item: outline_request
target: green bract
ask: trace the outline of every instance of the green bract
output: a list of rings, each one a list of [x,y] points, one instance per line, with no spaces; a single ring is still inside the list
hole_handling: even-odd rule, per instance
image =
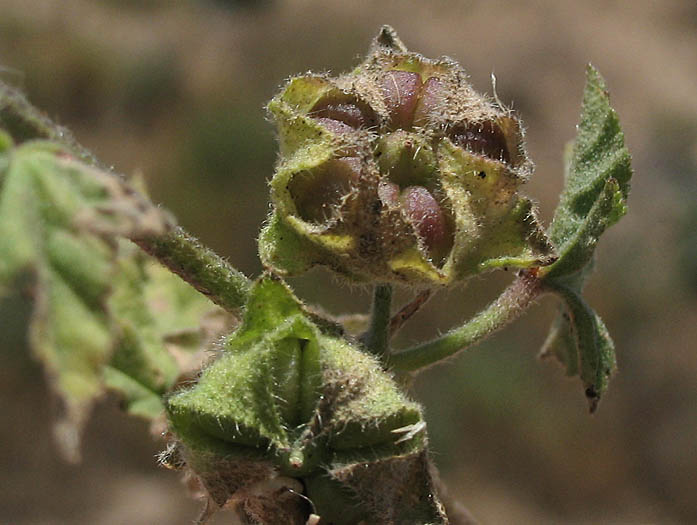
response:
[[[178,439],[182,459],[203,483],[212,501],[219,506],[237,501],[254,519],[258,501],[280,486],[293,489],[302,480],[306,495],[323,518],[331,514],[337,498],[352,502],[355,514],[336,518],[335,523],[356,523],[363,519],[370,523],[440,523],[442,512],[430,486],[424,488],[424,502],[400,505],[402,496],[415,493],[413,484],[423,479],[427,466],[425,427],[419,406],[407,398],[374,358],[359,350],[342,338],[323,332],[310,318],[283,283],[267,276],[253,285],[242,326],[223,344],[219,358],[204,371],[195,386],[171,396],[166,404],[171,427]],[[283,523],[280,516],[265,516],[261,523]],[[366,499],[360,491],[375,493]],[[302,498],[296,498],[297,505],[304,505]]]
[[[366,60],[353,71],[337,78],[311,74],[291,79],[284,89],[267,106],[278,126],[281,156],[271,184],[274,209],[259,241],[262,261],[282,274],[297,274],[319,263],[355,280],[404,282],[414,284],[447,284],[503,265],[523,268],[547,264],[553,260],[551,246],[538,222],[533,202],[517,194],[518,185],[526,181],[534,168],[525,151],[521,123],[505,108],[472,90],[460,65],[449,59],[430,60],[407,51],[390,28],[383,28]]]

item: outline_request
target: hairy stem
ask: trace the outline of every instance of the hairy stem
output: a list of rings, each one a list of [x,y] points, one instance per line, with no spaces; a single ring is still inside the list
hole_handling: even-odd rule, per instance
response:
[[[364,344],[369,351],[384,360],[389,351],[391,311],[392,287],[390,284],[377,284],[374,289],[373,300],[371,310],[371,315],[370,326],[367,332],[361,338]]]
[[[180,228],[176,228],[173,232],[157,237],[131,239],[141,248],[208,297],[214,302],[229,311],[239,309],[245,302],[250,282],[248,278],[234,268],[225,260],[203,245],[195,238]],[[21,92],[0,82],[0,125],[18,142],[35,139],[45,139],[64,144],[79,158],[86,163],[97,166],[98,162],[90,152],[75,141],[69,131],[53,122],[30,104]]]
[[[48,117],[33,106],[20,91],[7,85],[0,81],[0,126],[10,133],[14,141],[19,142],[36,139],[45,139],[60,143],[68,147],[79,159],[92,165],[97,165],[98,163],[94,156],[88,150],[77,143],[69,130],[52,122]]]
[[[521,315],[544,291],[541,281],[531,274],[523,272],[505,289],[499,297],[486,308],[460,327],[452,330],[438,339],[425,343],[390,356],[389,363],[392,369],[403,371],[416,371],[454,355],[496,331]]]
[[[238,309],[245,303],[250,285],[249,279],[214,252],[204,246],[196,239],[180,228],[176,228],[172,233],[159,237],[133,239],[133,242],[168,268],[224,309],[231,311]]]

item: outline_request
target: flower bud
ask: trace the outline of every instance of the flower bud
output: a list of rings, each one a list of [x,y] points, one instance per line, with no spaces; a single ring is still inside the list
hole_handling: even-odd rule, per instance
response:
[[[382,77],[380,86],[386,107],[388,118],[388,126],[393,129],[408,129],[412,127],[414,112],[419,101],[421,93],[422,83],[421,75],[417,72],[394,70],[388,72]]]
[[[409,223],[412,225],[421,243],[425,246],[425,250],[431,255],[433,260],[440,260],[444,257],[451,245],[450,229],[444,213],[436,199],[423,186],[410,186],[404,190],[402,197],[402,207]]]
[[[309,74],[291,79],[283,91],[267,106],[278,126],[281,155],[271,184],[274,209],[258,243],[264,264],[282,274],[293,275],[322,264],[353,280],[407,283],[417,285],[449,284],[481,272],[503,266],[526,267],[545,265],[553,260],[552,248],[537,220],[534,205],[516,192],[533,170],[525,150],[521,125],[508,109],[472,90],[461,67],[450,59],[429,60],[406,49],[389,27],[382,30],[363,64],[339,78]]]
[[[252,286],[242,325],[224,342],[220,357],[203,371],[196,384],[173,395],[165,402],[171,433],[176,436],[177,463],[183,464],[205,489],[211,500],[218,506],[241,504],[245,508],[257,508],[280,487],[288,487],[310,499],[321,516],[336,508],[336,498],[354,491],[356,482],[362,490],[377,495],[381,506],[402,512],[412,512],[411,505],[398,509],[403,493],[421,494],[422,488],[415,487],[411,479],[395,474],[396,465],[409,470],[418,469],[426,459],[425,425],[419,405],[408,399],[376,359],[353,346],[343,338],[322,332],[284,284],[274,278],[264,277]],[[376,523],[382,510],[364,504],[369,498],[346,502],[370,523]],[[441,515],[436,499],[412,507],[433,517]],[[256,520],[264,523],[291,522],[274,516]],[[422,483],[430,479],[427,473],[419,472],[412,475]],[[355,476],[367,473],[375,478],[371,481],[357,481]],[[422,493],[434,499],[432,486],[425,486]],[[303,506],[305,499],[296,495],[294,503]]]

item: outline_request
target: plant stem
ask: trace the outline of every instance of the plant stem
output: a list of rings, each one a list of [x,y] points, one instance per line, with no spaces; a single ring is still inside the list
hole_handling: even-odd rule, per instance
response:
[[[12,137],[15,142],[20,143],[28,140],[39,139],[45,139],[60,143],[66,146],[81,160],[89,164],[97,166],[98,162],[91,152],[77,143],[69,130],[51,121],[48,117],[33,106],[20,91],[0,81],[0,127],[4,128]]]
[[[173,232],[164,236],[156,237],[133,239],[133,242],[146,252],[209,298],[212,301],[228,311],[235,311],[244,305],[251,284],[249,279],[243,274],[231,266],[228,262],[180,228],[176,228]]]
[[[370,326],[367,332],[361,338],[367,349],[384,361],[389,351],[391,311],[392,287],[390,284],[377,284],[374,289],[373,300],[371,310],[371,317]]]
[[[541,281],[531,274],[522,272],[502,293],[499,297],[486,308],[460,327],[452,330],[438,339],[425,343],[390,356],[389,361],[390,367],[396,370],[405,372],[418,370],[438,362],[454,355],[496,331],[521,315],[544,291]]]
[[[195,238],[179,227],[172,232],[158,237],[132,239],[137,245],[213,301],[228,311],[238,310],[245,302],[250,283],[249,279],[231,266],[228,262],[203,245]],[[35,139],[45,139],[60,143],[67,147],[82,161],[101,168],[98,162],[90,152],[75,141],[69,131],[54,123],[30,104],[21,92],[0,82],[0,125],[18,142]],[[118,177],[119,175],[108,170],[103,170]]]
[[[420,309],[430,298],[432,294],[432,289],[427,289],[418,293],[414,299],[399,310],[392,318],[390,322],[389,332],[389,336],[393,337],[405,323],[409,319],[420,310]]]

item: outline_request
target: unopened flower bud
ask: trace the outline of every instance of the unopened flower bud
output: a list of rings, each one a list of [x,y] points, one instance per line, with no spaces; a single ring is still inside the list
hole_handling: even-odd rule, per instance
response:
[[[375,118],[372,111],[366,104],[362,104],[355,100],[342,94],[333,94],[319,100],[311,109],[309,115],[313,118],[325,120],[332,120],[340,122],[352,128],[357,129],[363,127],[371,127],[375,125]]]
[[[204,370],[195,384],[168,397],[166,407],[171,432],[176,437],[177,463],[197,479],[217,506],[241,506],[241,511],[259,507],[269,497],[275,502],[273,515],[253,516],[260,523],[298,523],[275,513],[294,504],[303,510],[309,497],[315,510],[326,519],[336,510],[337,498],[346,500],[342,506],[358,513],[356,519],[340,523],[378,523],[385,511],[396,512],[397,522],[408,523],[404,513],[419,511],[426,516],[424,523],[440,523],[441,509],[430,485],[427,469],[425,425],[419,405],[408,399],[376,359],[338,336],[328,335],[319,328],[283,283],[271,277],[263,277],[252,286],[242,325],[224,342],[220,356]],[[293,488],[292,496],[282,490],[289,502],[279,506],[274,492],[279,486]],[[345,495],[367,490],[379,503],[371,505],[371,498],[349,498]],[[423,496],[423,501],[404,504],[404,494]],[[359,476],[368,471],[372,479],[365,480]],[[404,471],[418,470],[409,477]],[[413,486],[417,479],[424,487]]]
[[[351,72],[337,78],[309,75],[294,78],[268,105],[279,129],[281,156],[271,184],[274,210],[260,238],[260,253],[264,264],[283,274],[296,274],[320,263],[354,280],[407,283],[416,285],[448,284],[500,266],[527,267],[543,265],[553,261],[552,249],[538,221],[532,202],[516,193],[520,184],[526,181],[533,169],[524,148],[522,127],[510,111],[472,89],[459,65],[449,59],[431,60],[407,51],[390,28],[383,28],[366,60]]]
[[[393,70],[386,73],[381,80],[381,90],[389,116],[388,121],[388,125],[393,129],[408,129],[412,127],[414,113],[420,97],[422,85],[421,77],[419,73],[409,71]]]
[[[404,190],[402,197],[402,206],[409,223],[413,226],[420,240],[425,246],[429,253],[437,260],[444,256],[451,243],[450,229],[445,214],[436,200],[423,186],[411,186]]]
[[[414,114],[413,125],[419,127],[424,127],[429,125],[432,116],[436,119],[439,108],[439,104],[444,100],[443,93],[444,88],[442,80],[438,77],[430,77],[424,82]]]

